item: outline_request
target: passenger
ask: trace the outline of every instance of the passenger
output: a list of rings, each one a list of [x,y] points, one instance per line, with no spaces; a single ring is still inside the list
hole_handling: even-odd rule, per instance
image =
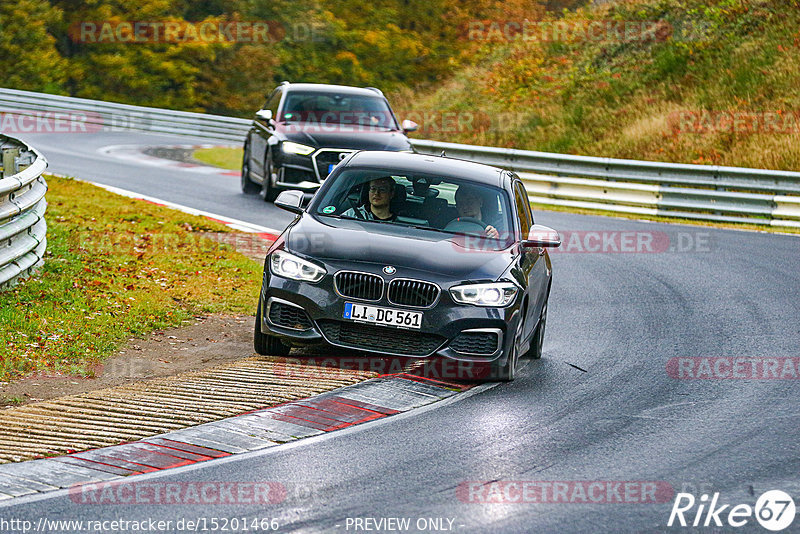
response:
[[[369,220],[392,221],[396,220],[397,215],[391,212],[390,207],[391,202],[395,194],[395,180],[391,177],[387,176],[374,179],[369,182],[369,192],[367,206],[359,206],[356,208],[350,208],[341,215],[344,217],[359,218]]]
[[[471,218],[476,219],[486,226],[484,232],[487,237],[497,239],[500,237],[498,230],[493,226],[484,221],[484,217],[482,211],[484,201],[478,189],[473,186],[463,185],[457,189],[455,195],[456,207],[459,217],[453,220],[457,221],[463,218]]]

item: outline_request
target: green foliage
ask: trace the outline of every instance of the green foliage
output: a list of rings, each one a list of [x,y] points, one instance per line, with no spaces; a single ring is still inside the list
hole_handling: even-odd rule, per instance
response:
[[[495,124],[481,130],[425,132],[427,137],[450,141],[614,157],[733,165],[800,170],[800,133],[797,129],[778,132],[677,131],[677,118],[681,112],[731,112],[795,114],[800,107],[800,2],[794,0],[630,0],[581,8],[563,14],[560,20],[576,26],[592,21],[638,21],[656,24],[656,39],[553,40],[521,40],[486,43],[473,58],[472,65],[429,94],[421,96],[399,91],[393,97],[421,109],[435,109],[442,113],[459,110],[466,101],[490,115],[517,113],[522,128],[504,129]],[[544,22],[556,20],[553,15],[545,15]]]
[[[796,111],[800,106],[800,0],[627,0],[621,3],[562,0],[407,0],[323,2],[319,0],[197,0],[143,0],[134,4],[107,0],[21,0],[0,5],[0,55],[13,60],[3,85],[139,104],[248,117],[264,100],[265,94],[282,80],[376,86],[389,93],[400,115],[480,113],[481,127],[458,130],[423,127],[418,135],[451,141],[623,157],[800,169],[799,135],[676,135],[671,120],[682,110]],[[70,26],[82,21],[258,21],[270,24],[270,42],[120,43],[86,43],[70,38]],[[592,39],[468,39],[470,24],[525,20],[546,25],[561,21],[578,28],[591,22],[655,23],[655,38],[642,40],[618,38]]]
[[[0,59],[2,66],[3,86],[64,94],[64,84],[67,78],[68,62],[60,56],[55,47],[56,40],[50,31],[61,22],[62,14],[58,8],[52,7],[46,0],[18,0],[9,2],[0,2]]]
[[[276,0],[268,3],[251,0],[206,0],[198,1],[143,0],[139,2],[56,0],[23,0],[0,6],[0,21],[5,28],[0,37],[0,52],[6,57],[18,57],[15,75],[7,79],[5,86],[52,92],[66,92],[75,96],[150,106],[248,116],[263,102],[265,94],[282,80],[377,86],[387,91],[440,81],[452,74],[461,63],[469,59],[474,45],[464,38],[464,29],[469,20],[521,15],[537,4],[536,0],[466,0],[391,0],[379,3],[364,0],[324,3],[318,0]],[[201,23],[258,22],[270,26],[268,42],[225,41],[165,42],[127,42],[118,38],[95,43],[81,37],[81,23],[126,23],[135,21],[165,23]]]

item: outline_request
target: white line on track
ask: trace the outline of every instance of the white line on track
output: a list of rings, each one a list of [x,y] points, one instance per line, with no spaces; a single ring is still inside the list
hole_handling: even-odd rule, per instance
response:
[[[131,191],[99,183],[58,174],[48,173],[58,177],[74,179],[83,182],[96,186],[113,193],[130,198],[140,199],[148,202],[167,207],[189,214],[204,217],[222,222],[231,228],[240,231],[250,233],[262,233],[277,236],[281,234],[282,230],[262,226],[222,215],[204,211]]]

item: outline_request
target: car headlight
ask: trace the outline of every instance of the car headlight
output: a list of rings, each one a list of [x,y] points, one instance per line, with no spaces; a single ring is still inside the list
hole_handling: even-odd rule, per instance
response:
[[[270,269],[272,274],[285,278],[310,282],[317,282],[321,280],[327,272],[324,269],[312,263],[287,252],[282,250],[279,250],[272,253],[270,259]]]
[[[469,304],[478,306],[497,307],[504,307],[511,303],[519,289],[514,284],[506,282],[499,282],[497,283],[491,283],[469,284],[457,286],[450,289],[450,293],[454,301],[461,304]]]
[[[314,152],[315,148],[310,146],[304,145],[297,143],[287,141],[282,143],[281,148],[284,153],[303,155],[307,155]]]

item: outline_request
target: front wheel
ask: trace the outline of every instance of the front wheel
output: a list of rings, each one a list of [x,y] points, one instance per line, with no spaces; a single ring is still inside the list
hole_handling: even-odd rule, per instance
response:
[[[262,313],[261,300],[259,296],[259,301],[257,309],[254,328],[254,346],[255,352],[261,355],[266,355],[287,356],[291,348],[286,345],[278,338],[274,336],[262,333],[261,328]]]
[[[243,193],[248,194],[256,194],[259,190],[259,186],[250,179],[250,154],[249,143],[245,143],[241,171],[241,188]]]
[[[277,196],[277,191],[272,185],[272,177],[274,172],[274,168],[271,150],[268,150],[264,163],[264,179],[261,187],[260,194],[261,198],[266,202],[274,201]]]
[[[498,381],[507,382],[514,381],[519,357],[518,345],[521,339],[523,323],[521,319],[517,330],[516,335],[511,347],[511,353],[504,366],[494,366],[494,373],[493,373]]]
[[[543,308],[538,325],[532,339],[530,348],[526,355],[528,357],[532,359],[540,359],[542,355],[543,344],[546,325],[547,313],[547,301]]]

